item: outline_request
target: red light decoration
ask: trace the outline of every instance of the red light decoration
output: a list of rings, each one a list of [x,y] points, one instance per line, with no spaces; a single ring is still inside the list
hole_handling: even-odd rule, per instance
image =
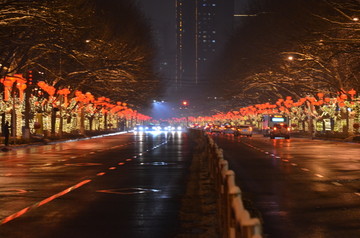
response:
[[[324,96],[324,93],[320,93],[320,91],[317,95],[321,100]]]
[[[351,95],[352,100],[353,99],[357,92],[353,89],[352,88],[349,92],[348,90],[348,94]]]
[[[12,86],[13,86],[13,84],[16,80],[16,78],[14,77],[5,77],[4,82],[3,80],[4,88],[4,101],[8,101],[9,99],[10,94]]]

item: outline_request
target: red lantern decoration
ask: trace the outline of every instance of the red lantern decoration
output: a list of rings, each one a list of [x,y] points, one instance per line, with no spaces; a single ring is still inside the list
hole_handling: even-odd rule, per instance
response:
[[[356,91],[353,89],[352,89],[347,93],[352,96],[350,97],[353,99],[356,94]]]
[[[340,97],[342,100],[345,100],[349,97],[345,94],[341,94]]]
[[[12,86],[13,86],[13,84],[16,80],[16,78],[14,77],[5,77],[4,82],[3,80],[4,88],[4,101],[8,101],[9,99],[10,94]]]
[[[28,86],[24,83],[26,82],[22,83],[19,83],[18,82],[17,87],[19,90],[19,99],[22,101],[24,98],[24,91],[27,87]]]
[[[317,95],[321,100],[324,96],[324,93],[320,93],[320,91]]]

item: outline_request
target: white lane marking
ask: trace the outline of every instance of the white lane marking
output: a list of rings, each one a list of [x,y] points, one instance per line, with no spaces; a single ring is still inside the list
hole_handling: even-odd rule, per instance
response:
[[[320,174],[316,174],[314,175],[320,178],[323,178],[324,176]]]
[[[299,165],[295,163],[291,163],[292,166],[297,166]]]
[[[360,193],[358,192],[354,193],[355,195],[360,196]]]
[[[332,182],[333,185],[338,186],[344,186],[340,183],[338,182]]]
[[[308,172],[311,171],[309,169],[305,168],[301,168],[301,170]]]

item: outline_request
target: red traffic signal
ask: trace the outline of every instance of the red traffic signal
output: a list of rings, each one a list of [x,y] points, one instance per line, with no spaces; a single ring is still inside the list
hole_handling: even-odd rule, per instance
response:
[[[182,105],[184,106],[188,106],[188,101],[184,100],[183,102],[182,100]]]

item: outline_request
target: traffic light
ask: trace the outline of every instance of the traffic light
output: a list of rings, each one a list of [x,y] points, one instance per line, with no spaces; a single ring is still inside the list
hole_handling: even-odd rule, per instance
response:
[[[182,101],[182,105],[186,107],[187,105],[188,107],[188,101],[184,100]]]

